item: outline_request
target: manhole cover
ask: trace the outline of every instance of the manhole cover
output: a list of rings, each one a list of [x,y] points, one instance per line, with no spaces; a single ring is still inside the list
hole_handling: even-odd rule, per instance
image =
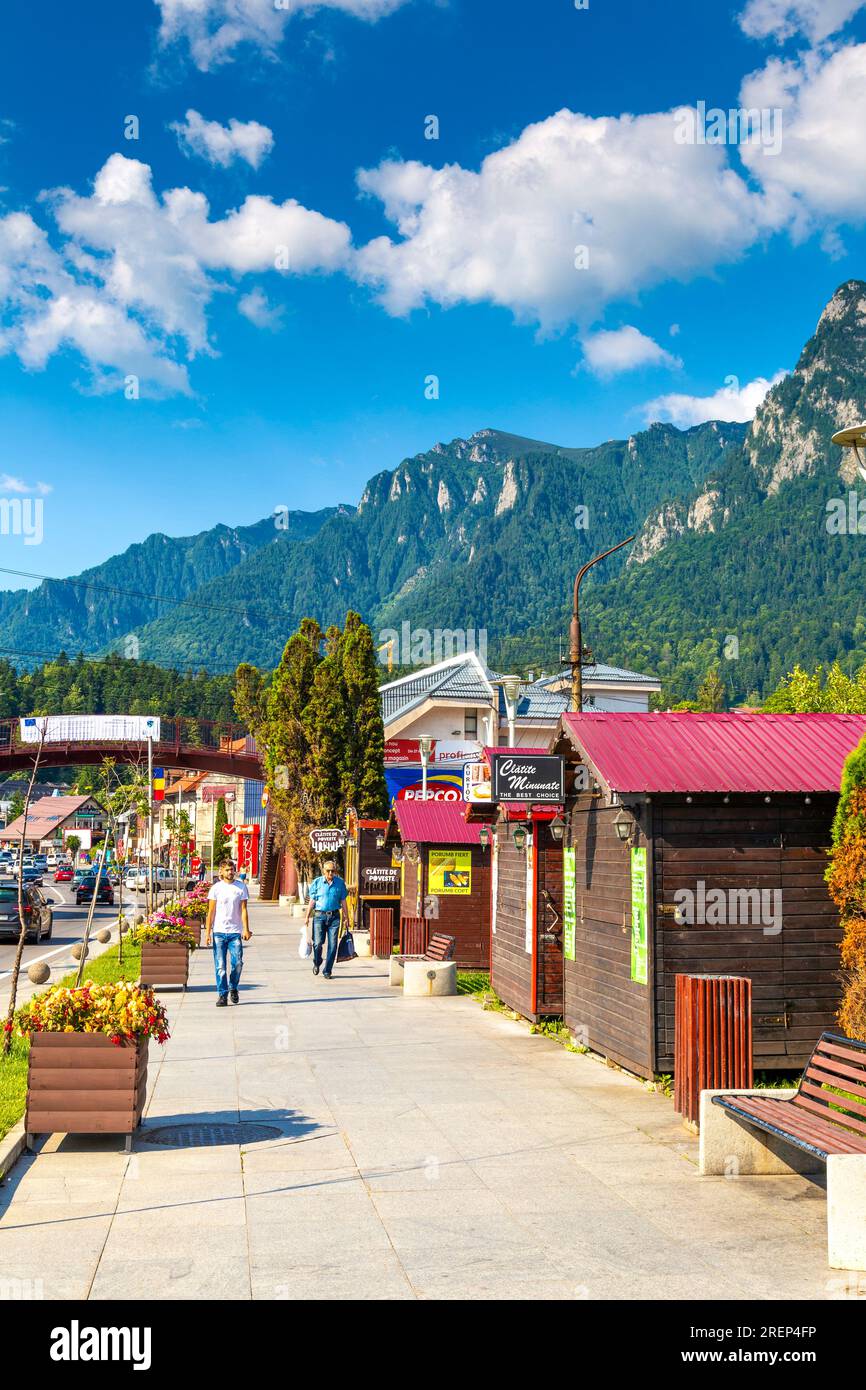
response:
[[[174,1148],[193,1148],[209,1146],[246,1144],[284,1137],[281,1130],[267,1125],[243,1122],[234,1124],[205,1123],[197,1124],[172,1125],[154,1129],[146,1128],[139,1136],[143,1142]]]

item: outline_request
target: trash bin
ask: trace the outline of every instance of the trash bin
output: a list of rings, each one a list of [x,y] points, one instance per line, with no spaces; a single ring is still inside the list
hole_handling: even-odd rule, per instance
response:
[[[369,908],[368,913],[368,920],[370,935],[370,952],[373,957],[382,958],[389,958],[392,952],[394,916],[391,908]]]
[[[698,1124],[700,1090],[751,1088],[753,1081],[751,982],[749,978],[730,975],[678,975],[675,980],[675,1109],[688,1121]]]

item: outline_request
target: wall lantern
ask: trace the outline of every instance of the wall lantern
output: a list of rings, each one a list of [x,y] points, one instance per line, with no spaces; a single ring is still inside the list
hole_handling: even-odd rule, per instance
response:
[[[384,848],[385,844],[385,838],[384,834],[380,832],[376,837],[376,848],[380,850]]]
[[[479,840],[482,850],[486,850],[490,845],[492,838],[492,833],[489,826],[485,825],[482,825],[479,830]]]
[[[525,826],[520,825],[516,825],[512,832],[512,838],[516,849],[520,851],[525,848],[527,839],[527,831]]]
[[[634,826],[632,818],[626,813],[624,809],[620,809],[613,822],[613,826],[618,837],[622,842],[626,842],[631,838]]]
[[[553,838],[556,842],[562,842],[565,831],[565,823],[558,811],[556,815],[550,823],[550,831]]]

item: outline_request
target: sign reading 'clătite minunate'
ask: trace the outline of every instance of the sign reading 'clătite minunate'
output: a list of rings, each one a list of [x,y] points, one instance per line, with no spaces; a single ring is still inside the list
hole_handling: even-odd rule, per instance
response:
[[[521,755],[516,751],[507,755],[497,753],[492,756],[493,774],[492,800],[506,802],[544,803],[561,804],[564,800],[564,761],[562,757],[543,755]]]

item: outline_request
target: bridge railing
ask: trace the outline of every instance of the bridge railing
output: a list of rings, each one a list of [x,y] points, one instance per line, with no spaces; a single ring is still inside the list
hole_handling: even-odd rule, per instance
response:
[[[249,738],[243,727],[229,721],[212,721],[186,717],[160,719],[160,736],[153,746],[164,757],[169,755],[170,749],[199,748],[221,752],[230,758],[255,755],[257,751],[255,741]],[[22,741],[20,734],[20,722],[18,718],[0,718],[0,755],[22,751],[35,752],[36,744]],[[75,738],[46,742],[45,748],[90,743],[105,744],[106,756],[110,756],[111,743],[100,739],[88,740]],[[146,750],[146,743],[142,742],[142,750]],[[128,747],[128,742],[118,746]]]

